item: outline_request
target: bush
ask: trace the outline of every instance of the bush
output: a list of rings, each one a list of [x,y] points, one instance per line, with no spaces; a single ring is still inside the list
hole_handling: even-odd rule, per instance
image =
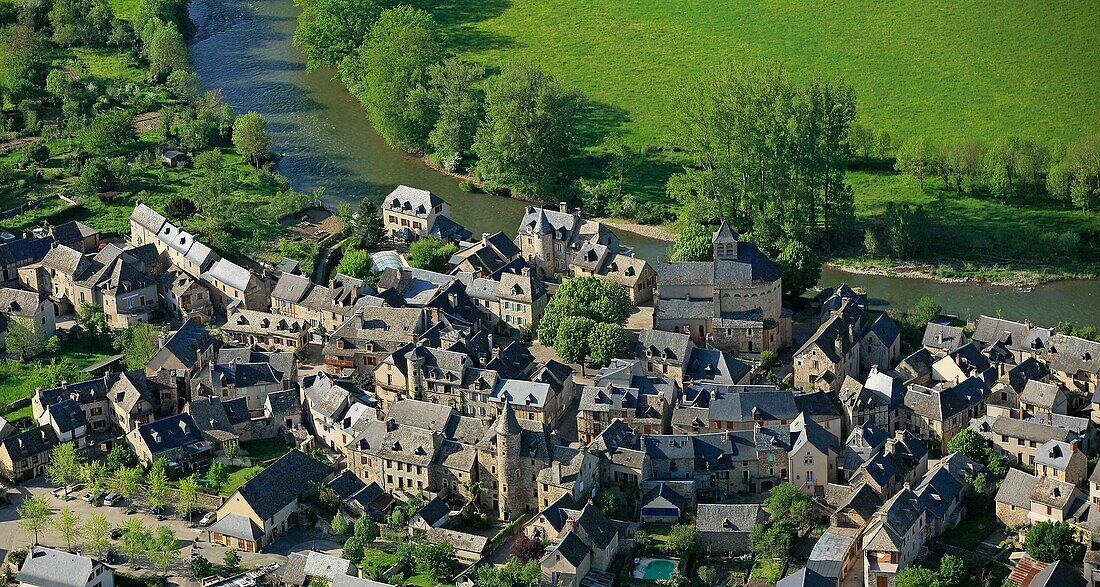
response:
[[[477,186],[475,182],[471,179],[467,179],[459,182],[459,189],[465,192],[477,192]]]

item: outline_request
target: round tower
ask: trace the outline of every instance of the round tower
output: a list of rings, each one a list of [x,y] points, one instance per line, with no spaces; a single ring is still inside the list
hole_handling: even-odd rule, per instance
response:
[[[503,410],[495,425],[498,473],[497,478],[497,487],[499,499],[499,514],[502,520],[511,520],[523,511],[522,494],[521,443],[522,431],[510,402],[505,401]]]

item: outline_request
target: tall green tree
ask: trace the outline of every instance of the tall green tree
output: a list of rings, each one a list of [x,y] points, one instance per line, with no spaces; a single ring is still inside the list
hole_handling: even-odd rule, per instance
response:
[[[300,0],[296,3],[301,9],[294,35],[294,44],[307,55],[307,69],[311,71],[320,66],[336,67],[346,58],[354,54],[367,38],[369,31],[381,12],[381,3],[376,0]]]
[[[134,467],[121,467],[114,472],[111,478],[110,485],[114,492],[118,493],[128,500],[137,493],[139,482],[143,475],[141,469]]]
[[[104,557],[109,548],[111,543],[110,534],[112,527],[110,523],[103,514],[92,514],[83,527],[83,535],[85,539],[84,547],[100,557]]]
[[[45,79],[49,71],[49,60],[41,36],[30,28],[21,23],[7,28],[0,37],[0,98],[5,97],[11,104],[16,104],[39,93],[44,86]]]
[[[238,117],[233,124],[232,136],[233,144],[237,149],[252,165],[257,166],[266,156],[271,139],[268,133],[266,120],[259,114],[255,112],[249,112]]]
[[[783,246],[779,255],[776,260],[783,268],[783,275],[782,280],[783,294],[791,298],[796,298],[817,284],[820,279],[821,271],[821,262],[814,250],[802,242],[794,240],[789,240]]]
[[[1085,553],[1085,545],[1076,541],[1074,528],[1065,522],[1054,523],[1046,521],[1034,525],[1029,529],[1025,539],[1025,547],[1029,555],[1040,561],[1050,563],[1060,560],[1073,564],[1080,563]]]
[[[178,486],[178,498],[176,504],[176,509],[180,516],[186,516],[189,521],[196,507],[198,499],[198,491],[199,487],[197,478],[193,475],[180,479]]]
[[[361,279],[367,279],[371,277],[372,261],[370,255],[365,251],[356,249],[346,251],[334,271],[338,273]]]
[[[74,542],[78,540],[83,534],[82,519],[70,509],[66,507],[54,518],[52,526],[65,543],[67,551],[71,552]]]
[[[126,364],[129,369],[143,369],[148,362],[155,356],[160,347],[160,337],[161,331],[156,327],[148,323],[138,322],[117,333],[113,342],[114,349],[122,352],[126,360]]]
[[[83,470],[83,458],[73,442],[64,442],[54,447],[50,455],[50,461],[46,469],[47,477],[54,483],[64,488],[67,495],[71,486],[82,478]]]
[[[149,63],[150,76],[157,80],[163,80],[169,77],[173,72],[190,70],[191,65],[190,54],[182,34],[174,23],[166,23],[156,26],[144,49]]]
[[[934,145],[926,137],[921,136],[908,139],[899,147],[896,157],[895,169],[900,172],[914,177],[918,180],[921,190],[924,190],[925,180],[934,168],[936,154]]]
[[[547,199],[558,194],[563,182],[563,170],[568,159],[576,155],[577,143],[576,130],[582,107],[580,95],[534,65],[505,65],[501,74],[489,81],[485,99],[485,119],[477,131],[473,151],[480,157],[475,169],[477,175],[490,184],[509,187],[518,195]]]
[[[453,57],[428,66],[428,91],[437,112],[436,123],[429,134],[428,142],[446,171],[454,172],[464,165],[465,156],[472,146],[477,128],[482,119],[483,105],[483,95],[475,86],[485,76],[485,68]]]
[[[445,54],[438,25],[428,12],[402,4],[382,11],[356,55],[345,60],[340,69],[340,76],[351,92],[359,98],[375,128],[388,144],[396,148],[415,153],[423,152],[427,144],[428,136],[436,120],[436,112],[427,91],[428,68],[444,58]]]
[[[382,243],[386,236],[386,231],[379,212],[378,205],[369,198],[362,198],[355,212],[348,221],[349,237],[354,240],[353,244],[359,248],[370,249],[375,247]]]
[[[29,322],[16,317],[9,320],[6,337],[4,342],[8,352],[18,355],[21,362],[40,354],[45,349],[45,340],[43,335],[33,322]]]
[[[599,323],[593,325],[588,334],[587,340],[588,352],[594,364],[601,367],[610,364],[613,359],[626,357],[629,344],[624,330],[621,325],[609,323]]]
[[[98,155],[121,153],[127,151],[138,138],[132,122],[132,116],[129,112],[122,110],[114,110],[97,116],[78,134],[77,139],[86,152]]]
[[[165,466],[158,467],[154,466],[149,472],[146,479],[146,484],[145,499],[149,506],[154,509],[167,505],[169,498],[170,487]]]
[[[138,517],[128,517],[122,526],[123,533],[120,541],[120,545],[123,552],[127,557],[129,565],[133,568],[137,568],[138,564],[138,557],[144,552],[152,537],[150,530],[145,526],[143,520]]]
[[[669,261],[676,262],[701,261],[710,261],[713,255],[712,232],[710,228],[703,225],[696,224],[684,228],[678,235],[668,254]]]
[[[51,512],[50,503],[46,497],[35,497],[31,496],[24,499],[17,508],[17,513],[20,519],[19,524],[21,528],[34,534],[34,544],[39,544],[39,532],[47,528],[50,523]]]
[[[180,543],[171,527],[161,526],[149,537],[146,549],[153,567],[159,571],[163,577],[167,577],[168,572],[180,557]]]
[[[444,243],[441,239],[429,237],[419,239],[410,245],[406,258],[412,267],[440,272],[445,268],[448,261],[457,249],[455,243]]]

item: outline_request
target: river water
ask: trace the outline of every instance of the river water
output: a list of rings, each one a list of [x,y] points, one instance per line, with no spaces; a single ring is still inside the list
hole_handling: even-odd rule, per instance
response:
[[[500,231],[513,235],[526,204],[518,200],[460,191],[456,180],[431,170],[417,160],[389,148],[368,122],[360,105],[325,69],[306,73],[303,54],[291,44],[298,11],[291,0],[192,0],[190,13],[196,27],[192,54],[204,87],[219,90],[235,111],[257,111],[267,119],[274,151],[284,154],[278,167],[296,189],[308,191],[323,187],[328,203],[355,202],[366,196],[379,200],[399,183],[433,191],[451,203],[453,218],[475,234]],[[857,275],[826,267],[820,283],[825,286],[843,282],[866,288],[876,306],[905,308],[924,295],[935,298],[948,312],[963,317],[1000,312],[1005,318],[1028,319],[1040,324],[1052,324],[1061,319],[1100,326],[1100,281],[1069,281],[1043,285],[1028,293],[1009,288],[943,283],[937,281]],[[623,243],[635,248],[639,256],[652,261],[665,252],[666,243],[625,232],[618,232]]]

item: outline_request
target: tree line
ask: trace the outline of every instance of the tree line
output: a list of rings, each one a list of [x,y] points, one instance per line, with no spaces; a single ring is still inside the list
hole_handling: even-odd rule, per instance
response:
[[[390,146],[415,154],[428,154],[434,163],[450,172],[471,172],[491,191],[510,191],[516,196],[535,199],[555,197],[565,187],[564,163],[577,154],[577,119],[584,105],[579,94],[533,64],[505,64],[497,74],[488,75],[484,67],[455,58],[445,47],[439,25],[428,12],[405,5],[387,7],[375,0],[304,0],[295,33],[295,43],[306,53],[308,67],[333,66],[336,76],[363,105],[370,121]]]

